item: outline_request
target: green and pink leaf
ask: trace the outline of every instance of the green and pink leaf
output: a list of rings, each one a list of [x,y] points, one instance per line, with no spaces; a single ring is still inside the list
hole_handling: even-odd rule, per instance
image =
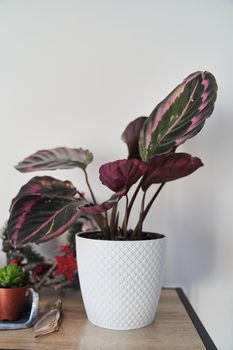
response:
[[[174,148],[197,134],[203,127],[207,118],[213,113],[214,105],[217,95],[217,85],[214,76],[208,72],[195,72],[189,76],[179,85],[154,109],[149,117],[143,125],[139,139],[139,148],[141,159],[147,161],[157,154],[163,154],[171,152]]]
[[[37,195],[35,196],[25,196],[16,201],[12,209],[8,223],[8,227],[9,239],[15,248],[31,243],[39,243],[47,241],[65,232],[76,220],[79,214],[78,208],[79,200],[77,199],[46,198],[42,196]]]
[[[87,150],[80,149],[73,149],[66,147],[60,147],[46,150],[41,150],[33,154],[17,164],[15,168],[21,172],[30,172],[42,170],[69,169],[77,167],[84,169],[92,162],[93,158],[92,153]]]
[[[17,201],[23,197],[28,196],[44,196],[48,198],[72,198],[76,195],[77,191],[76,189],[70,181],[62,181],[49,176],[44,176],[40,177],[38,176],[33,178],[27,183],[22,187],[17,195],[12,201],[11,208]]]

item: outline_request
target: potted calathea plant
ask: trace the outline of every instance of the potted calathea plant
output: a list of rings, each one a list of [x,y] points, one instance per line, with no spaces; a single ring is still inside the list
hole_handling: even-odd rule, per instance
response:
[[[132,329],[146,326],[153,321],[161,288],[165,248],[165,235],[143,231],[143,224],[156,198],[166,183],[189,175],[203,165],[200,159],[189,154],[177,151],[177,147],[197,134],[203,127],[207,118],[212,114],[217,94],[217,86],[214,76],[208,72],[199,71],[190,75],[169,94],[152,112],[149,117],[142,116],[134,120],[127,126],[122,135],[122,140],[127,144],[129,153],[127,159],[118,160],[102,165],[99,170],[100,181],[114,192],[111,198],[99,204],[90,185],[86,169],[94,157],[88,150],[78,149],[70,149],[65,147],[38,151],[19,163],[15,168],[22,172],[30,172],[40,170],[68,169],[78,167],[83,171],[90,194],[90,199],[78,192],[71,182],[63,181],[47,176],[35,177],[22,187],[12,202],[8,224],[9,239],[15,247],[35,242],[39,243],[47,241],[65,232],[77,219],[80,215],[92,215],[98,224],[100,231],[77,234],[77,258],[81,290],[88,318],[95,325],[113,329]],[[137,222],[132,228],[128,225],[133,206],[139,199],[141,204]],[[125,209],[120,213],[118,203],[122,198],[125,202]],[[148,199],[148,189],[157,184],[154,194]]]
[[[25,274],[22,270],[22,268],[14,264],[9,264],[4,267],[0,268],[0,321],[13,321],[17,320],[21,318],[24,306],[25,300],[25,296],[28,289],[26,282]]]

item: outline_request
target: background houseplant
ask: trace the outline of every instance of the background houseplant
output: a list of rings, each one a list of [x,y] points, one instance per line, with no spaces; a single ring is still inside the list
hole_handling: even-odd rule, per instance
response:
[[[26,284],[26,276],[20,267],[14,264],[9,264],[4,267],[0,269],[0,320],[5,320],[12,321],[20,319],[22,314],[24,305],[25,297],[28,288]]]
[[[6,255],[7,264],[14,264],[21,267],[22,269],[27,275],[28,284],[33,287],[34,290],[39,291],[43,288],[49,287],[49,288],[53,287],[55,291],[60,291],[68,288],[79,289],[79,285],[76,259],[75,240],[75,236],[77,232],[96,229],[96,225],[93,220],[90,220],[86,217],[82,217],[67,231],[66,239],[61,245],[53,250],[50,255],[46,256],[43,248],[38,253],[36,245],[29,245],[17,248],[13,248],[10,243],[7,236],[7,227],[3,226],[0,236],[2,240],[2,250]]]
[[[143,223],[152,205],[165,183],[189,175],[203,165],[200,159],[185,153],[175,153],[177,147],[198,133],[204,125],[206,120],[212,113],[217,94],[217,86],[214,76],[208,72],[195,72],[189,76],[168,95],[152,112],[149,117],[139,117],[128,125],[122,135],[122,139],[127,144],[129,152],[128,158],[105,164],[100,169],[100,178],[101,182],[115,192],[110,199],[102,203],[98,204],[88,179],[86,168],[93,158],[91,152],[80,149],[57,148],[50,150],[39,151],[19,163],[16,167],[19,171],[26,172],[42,170],[64,169],[78,167],[83,170],[92,200],[89,200],[76,190],[72,183],[68,181],[61,181],[47,176],[35,177],[22,187],[17,196],[12,200],[11,213],[8,223],[9,237],[13,245],[17,246],[33,242],[44,242],[66,231],[76,220],[82,214],[94,215],[101,231],[95,234],[92,238],[114,241],[152,240],[156,238],[153,234],[143,232]],[[134,228],[128,228],[128,222],[132,207],[140,190],[142,190],[141,208],[138,221]],[[123,217],[119,222],[118,201],[125,196],[125,209]],[[148,202],[146,197],[147,191],[152,184],[160,184]],[[129,189],[139,181],[138,185],[129,199]],[[111,216],[106,212],[112,208]]]

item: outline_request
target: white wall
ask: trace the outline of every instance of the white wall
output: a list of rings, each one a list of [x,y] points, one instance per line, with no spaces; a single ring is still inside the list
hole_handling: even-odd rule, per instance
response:
[[[194,139],[184,145],[182,149],[202,158],[206,166],[189,177],[166,185],[146,224],[147,229],[168,233],[169,240],[165,284],[184,287],[194,307],[219,349],[233,350],[232,325],[233,321],[232,234],[232,145],[232,73],[233,51],[232,43],[233,17],[233,2],[229,0],[161,1],[143,0],[91,1],[53,0],[24,1],[0,0],[0,107],[1,135],[0,139],[1,161],[0,202],[0,225],[7,219],[10,200],[32,175],[18,173],[12,168],[17,162],[38,149],[62,146],[90,148],[95,154],[95,163],[88,168],[99,200],[105,199],[110,192],[98,183],[97,171],[100,163],[125,157],[126,149],[120,138],[121,133],[129,121],[140,115],[148,115],[156,104],[189,73],[198,70],[208,70],[215,74],[219,85],[218,100],[214,114],[207,123],[203,131]],[[80,189],[85,190],[85,184],[78,171],[56,172],[57,177],[72,179]]]

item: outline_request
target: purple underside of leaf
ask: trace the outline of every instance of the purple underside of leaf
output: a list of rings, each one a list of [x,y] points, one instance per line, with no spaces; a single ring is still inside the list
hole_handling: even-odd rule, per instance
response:
[[[15,168],[21,172],[30,172],[42,170],[69,169],[77,167],[85,169],[88,164],[92,162],[94,156],[88,150],[78,149],[73,149],[66,147],[60,147],[46,150],[41,150],[33,154],[17,164]]]
[[[191,155],[184,153],[174,153],[172,154],[155,156],[149,161],[147,173],[143,176],[142,188],[145,192],[152,184],[159,183],[163,183],[181,178],[189,175],[203,165],[202,161],[197,157],[192,157]]]
[[[100,181],[114,192],[121,192],[122,195],[127,193],[131,186],[137,182],[142,175],[146,172],[147,168],[147,164],[139,159],[124,159],[102,165],[99,170],[100,176]]]
[[[80,213],[88,214],[92,215],[99,214],[106,211],[110,209],[121,199],[122,195],[121,193],[115,193],[110,199],[106,201],[101,204],[93,206],[79,208]]]
[[[171,152],[174,147],[180,145],[188,139],[196,135],[203,127],[207,118],[213,113],[214,105],[217,95],[217,85],[214,76],[208,72],[195,72],[189,76],[179,85],[154,109],[149,117],[143,125],[139,140],[139,145],[140,155],[143,160],[147,161],[157,154],[165,154]]]
[[[44,176],[40,177],[38,176],[33,178],[27,183],[23,186],[21,188],[19,192],[16,197],[12,200],[11,209],[17,201],[21,198],[27,196],[31,196],[35,195],[44,196],[50,198],[72,198],[76,195],[77,191],[76,189],[70,181],[62,181],[49,176]]]
[[[127,159],[138,158],[140,159],[138,144],[140,132],[144,123],[147,119],[148,118],[143,116],[134,120],[130,123],[128,125],[122,134],[121,138],[127,145],[129,154]]]
[[[18,200],[13,207],[8,222],[8,230],[9,238],[15,248],[30,243],[41,243],[61,234],[67,230],[76,220],[79,214],[77,207],[79,202],[74,199],[46,198],[36,195],[38,196],[25,196]]]

